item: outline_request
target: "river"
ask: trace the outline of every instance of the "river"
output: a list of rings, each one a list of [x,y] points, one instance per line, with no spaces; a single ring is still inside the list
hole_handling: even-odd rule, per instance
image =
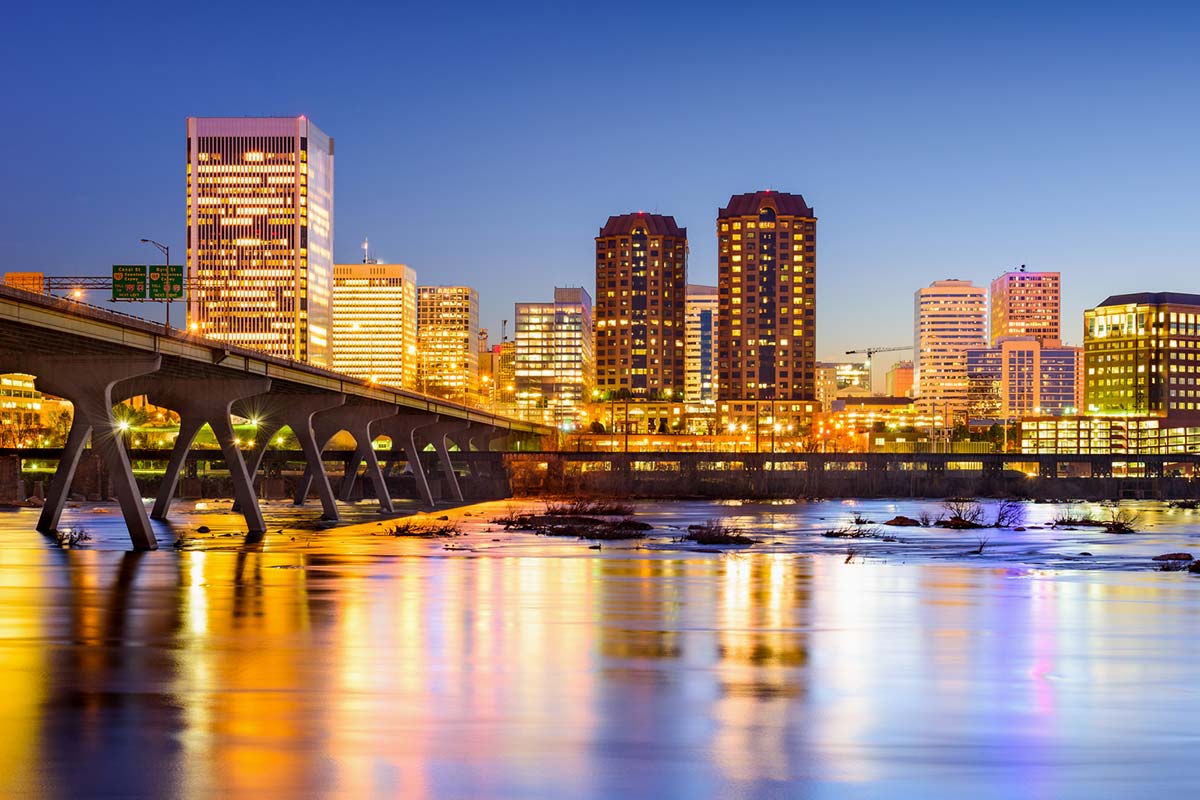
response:
[[[1063,506],[1026,503],[1024,531],[989,531],[981,551],[978,533],[889,527],[886,538],[842,541],[820,535],[858,515],[876,521],[939,511],[937,502],[905,500],[776,504],[681,502],[638,504],[636,517],[657,526],[646,542],[592,544],[507,531],[488,521],[523,505],[496,502],[455,512],[462,535],[440,540],[393,538],[365,503],[353,510],[354,526],[316,531],[284,503],[266,506],[272,533],[260,544],[244,544],[224,503],[178,503],[175,528],[156,523],[163,550],[132,554],[114,505],[68,507],[62,525],[86,530],[89,540],[65,550],[33,532],[34,510],[0,513],[0,797],[807,798],[1065,798],[1190,796],[1196,784],[1191,758],[1200,742],[1200,576],[1155,570],[1154,554],[1181,550],[1200,555],[1200,513],[1141,502],[1137,534],[1047,529]],[[760,544],[715,553],[674,541],[690,524],[715,518],[742,528]]]

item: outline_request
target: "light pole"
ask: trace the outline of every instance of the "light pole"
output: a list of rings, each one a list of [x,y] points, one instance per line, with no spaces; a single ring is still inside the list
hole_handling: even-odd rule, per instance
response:
[[[165,266],[164,279],[166,283],[167,290],[165,327],[169,329],[171,327],[170,320],[170,310],[171,306],[170,289],[170,281],[169,277],[170,271],[170,250],[169,246],[148,238],[141,238],[139,243],[146,243],[151,244],[157,248],[164,254],[165,262]]]

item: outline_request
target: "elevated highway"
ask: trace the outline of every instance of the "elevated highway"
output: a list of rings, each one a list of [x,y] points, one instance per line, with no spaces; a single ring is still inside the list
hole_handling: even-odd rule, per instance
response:
[[[365,467],[363,478],[371,481],[383,510],[391,510],[391,501],[371,441],[386,434],[414,467],[420,499],[432,506],[433,499],[417,452],[433,447],[452,494],[461,499],[449,451],[535,449],[551,429],[414,392],[378,385],[300,362],[289,361],[97,307],[0,285],[0,371],[32,374],[40,391],[70,400],[76,408],[71,430],[49,488],[38,526],[44,533],[56,529],[79,459],[89,443],[103,457],[136,549],[154,549],[157,545],[148,517],[166,519],[181,469],[197,432],[207,423],[216,435],[233,481],[237,505],[252,536],[266,533],[254,488],[254,478],[268,444],[283,425],[291,428],[304,454],[308,470],[294,501],[302,506],[311,488],[317,489],[325,519],[338,519],[337,499],[349,497],[360,467]],[[149,516],[139,494],[112,405],[139,395],[180,415],[180,429],[162,485]],[[347,431],[357,443],[337,494],[322,466],[322,449],[338,432]],[[257,420],[255,447],[243,452],[236,443],[231,415]]]

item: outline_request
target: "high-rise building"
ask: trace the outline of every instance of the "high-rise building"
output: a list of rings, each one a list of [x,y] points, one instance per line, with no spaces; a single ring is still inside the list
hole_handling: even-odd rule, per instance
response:
[[[1110,296],[1096,307],[1085,311],[1084,365],[1086,370],[1083,407],[1087,414],[1114,414],[1159,417],[1200,415],[1200,295],[1172,292],[1144,293]]]
[[[984,289],[964,280],[942,280],[920,289],[915,293],[914,387],[919,409],[925,413],[936,415],[946,423],[965,418],[969,401],[966,362],[966,353],[969,349],[986,347],[986,298]]]
[[[1076,413],[1080,407],[1077,377],[1082,368],[1082,348],[1061,346],[1045,347],[1033,336],[1020,337],[1003,337],[991,347],[969,349],[966,356],[969,402],[968,414],[971,420],[996,422],[1034,415],[1062,416]]]
[[[714,364],[718,310],[718,292],[715,286],[690,284],[686,288],[685,319],[685,400],[689,403],[711,403],[715,401]]]
[[[685,387],[685,299],[688,244],[686,228],[678,227],[674,217],[641,212],[610,217],[595,239],[596,265],[596,301],[595,310],[597,382],[603,392],[627,392],[632,398],[678,398]]]
[[[516,341],[506,340],[494,347],[494,382],[497,407],[500,412],[511,415],[516,413],[516,378],[515,374],[516,354]]]
[[[1005,273],[993,280],[990,289],[991,321],[990,341],[994,345],[1003,337],[1016,337],[1033,336],[1042,346],[1055,347],[1061,344],[1061,289],[1060,272],[1026,272],[1023,265],[1020,270]]]
[[[365,263],[334,265],[332,326],[333,334],[332,369],[348,375],[406,389],[416,388],[417,366],[417,323],[416,276],[414,270],[402,264],[380,264],[369,260]]]
[[[585,403],[590,401],[595,378],[594,337],[591,298],[584,288],[555,288],[552,303],[517,303],[515,307],[515,393],[519,413],[527,419],[572,429],[580,426]]]
[[[718,396],[721,401],[758,400],[814,400],[816,393],[815,214],[800,195],[766,191],[732,196],[727,207],[719,209],[717,222],[719,291],[718,346]]]
[[[420,286],[417,297],[418,377],[417,390],[460,402],[472,401],[478,393],[478,293],[467,286]]]
[[[912,361],[904,360],[893,364],[886,374],[886,395],[892,397],[907,397],[912,396],[914,368]]]
[[[187,277],[194,286],[187,297],[189,328],[210,338],[263,351],[276,356],[328,366],[330,357],[333,230],[334,142],[304,116],[280,118],[187,118]]]
[[[838,398],[837,365],[818,363],[815,370],[816,377],[815,382],[815,399],[824,413],[832,411],[834,402]]]

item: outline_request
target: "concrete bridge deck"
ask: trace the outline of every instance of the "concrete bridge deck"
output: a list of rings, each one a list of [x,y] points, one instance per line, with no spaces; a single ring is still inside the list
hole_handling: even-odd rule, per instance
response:
[[[138,394],[181,415],[180,430],[151,515],[165,518],[195,434],[206,424],[213,429],[231,474],[237,503],[252,536],[266,531],[252,485],[264,452],[277,431],[286,425],[297,438],[308,464],[306,483],[295,499],[300,506],[314,483],[326,518],[337,519],[336,496],[322,465],[321,451],[337,432],[346,431],[356,440],[353,462],[338,492],[347,496],[363,465],[385,511],[392,506],[371,441],[385,434],[416,463],[419,451],[430,447],[437,454],[452,493],[461,498],[448,453],[453,445],[464,451],[531,447],[551,430],[414,392],[370,383],[312,365],[281,359],[97,307],[0,285],[0,372],[20,372],[36,376],[38,390],[72,401],[75,411],[72,427],[46,498],[38,528],[46,532],[55,530],[79,459],[89,443],[103,457],[136,549],[157,547],[111,407]],[[258,420],[255,447],[245,452],[237,446],[230,417],[234,415]],[[426,504],[434,502],[422,469],[416,487]]]

